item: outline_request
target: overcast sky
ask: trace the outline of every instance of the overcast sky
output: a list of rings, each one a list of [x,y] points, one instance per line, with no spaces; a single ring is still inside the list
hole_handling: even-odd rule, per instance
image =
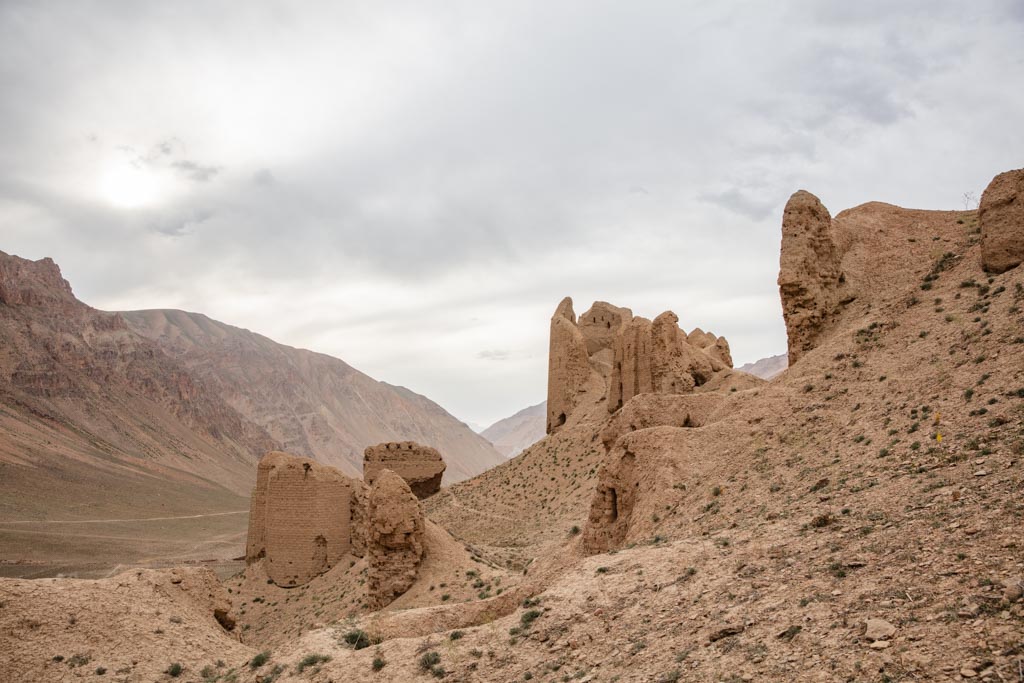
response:
[[[834,213],[871,199],[920,208],[963,208],[963,192],[979,194],[997,172],[1024,166],[1024,1],[721,2],[560,0],[495,2],[2,2],[0,6],[0,250],[30,258],[53,257],[84,302],[108,310],[174,307],[200,312],[287,343],[336,355],[374,377],[424,393],[464,420],[486,425],[545,397],[548,320],[561,297],[571,295],[579,314],[600,298],[650,317],[671,308],[688,331],[697,325],[728,337],[737,365],[786,350],[776,282],[782,206],[796,188],[814,191]]]

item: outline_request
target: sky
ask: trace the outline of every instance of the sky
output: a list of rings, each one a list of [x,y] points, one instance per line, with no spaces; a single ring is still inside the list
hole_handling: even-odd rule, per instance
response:
[[[179,308],[199,312],[286,343],[334,355],[378,379],[422,392],[465,421],[482,426],[545,399],[549,319],[560,299],[572,295],[577,315],[602,299],[649,317],[673,309],[686,331],[698,326],[728,338],[737,365],[786,350],[777,282],[781,211],[790,194],[800,188],[816,193],[833,213],[873,199],[916,208],[971,209],[992,176],[1024,164],[1024,3],[1019,0],[908,0],[737,2],[546,0],[422,2],[48,2],[0,0],[0,250],[33,259],[53,257],[81,299],[100,309]]]

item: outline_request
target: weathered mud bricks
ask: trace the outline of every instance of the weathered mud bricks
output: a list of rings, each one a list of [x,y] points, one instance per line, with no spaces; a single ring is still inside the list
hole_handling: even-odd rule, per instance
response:
[[[248,563],[264,558],[267,575],[277,585],[287,587],[300,585],[327,571],[343,556],[351,551],[351,526],[353,491],[362,484],[345,476],[338,471],[311,460],[273,451],[265,456],[258,465],[256,486],[252,497],[246,556]]]
[[[367,448],[364,453],[363,478],[366,484],[372,486],[379,474],[386,469],[394,472],[404,479],[412,491],[418,498],[423,499],[437,492],[440,488],[443,474],[446,467],[441,455],[436,449],[410,441],[383,443]]]

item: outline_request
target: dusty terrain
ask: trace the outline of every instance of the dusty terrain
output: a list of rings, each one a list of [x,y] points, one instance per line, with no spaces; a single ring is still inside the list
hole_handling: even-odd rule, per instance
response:
[[[172,589],[170,572],[129,573],[100,581],[0,581],[0,679],[51,680],[331,681],[414,681],[432,677],[468,681],[772,681],[1024,681],[1024,267],[985,272],[978,213],[910,210],[871,202],[831,217],[816,208],[814,226],[788,222],[783,247],[783,305],[798,358],[769,383],[725,368],[697,387],[660,386],[662,394],[639,394],[609,413],[609,384],[613,375],[606,348],[573,351],[570,389],[557,394],[566,418],[520,456],[423,501],[429,521],[423,569],[412,589],[380,612],[362,606],[366,567],[352,558],[296,590],[270,586],[256,563],[224,586],[236,624],[230,632],[213,616],[225,598],[200,576],[191,581],[209,591]],[[1000,239],[1024,240],[1024,223],[1013,234],[1001,219]],[[787,222],[808,214],[787,209]]]

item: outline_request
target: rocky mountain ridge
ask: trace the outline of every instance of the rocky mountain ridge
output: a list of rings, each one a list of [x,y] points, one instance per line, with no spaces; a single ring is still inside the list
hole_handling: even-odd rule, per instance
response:
[[[411,439],[442,447],[449,460],[449,480],[458,481],[504,460],[486,441],[428,399],[406,389],[378,382],[330,356],[280,345],[267,338],[199,315],[176,311],[103,312],[80,302],[52,259],[32,261],[0,252],[0,459],[0,518],[25,519],[147,516],[151,514],[238,508],[251,489],[255,461],[268,451],[285,447],[359,475],[364,447],[384,441]]]

